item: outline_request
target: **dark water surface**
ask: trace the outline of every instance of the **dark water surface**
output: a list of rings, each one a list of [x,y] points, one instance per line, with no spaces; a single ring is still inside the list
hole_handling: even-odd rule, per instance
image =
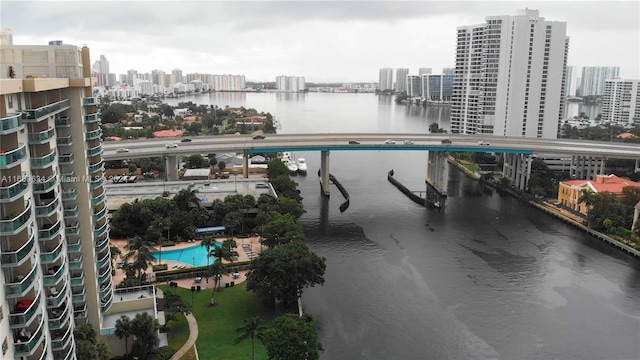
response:
[[[447,204],[442,211],[427,210],[411,202],[386,180],[387,171],[394,169],[396,178],[413,190],[424,190],[426,152],[395,152],[331,152],[331,171],[351,194],[351,206],[343,213],[338,210],[343,198],[333,186],[330,199],[322,198],[315,173],[320,163],[318,153],[297,153],[295,157],[305,157],[309,165],[309,176],[296,176],[307,212],[301,220],[311,248],[328,260],[324,286],[306,289],[303,299],[305,309],[315,316],[324,348],[323,359],[640,359],[640,262],[510,197],[504,197],[451,169]],[[332,132],[426,132],[432,121],[448,127],[449,109],[397,106],[388,98],[379,98],[372,94],[212,94],[179,101],[250,107],[271,112],[282,124],[281,133]]]

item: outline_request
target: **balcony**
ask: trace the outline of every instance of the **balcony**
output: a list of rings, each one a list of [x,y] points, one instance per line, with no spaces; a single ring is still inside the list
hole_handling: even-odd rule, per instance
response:
[[[103,209],[94,214],[93,213],[92,219],[93,217],[94,222],[98,222],[104,218],[107,214],[108,213],[108,209],[107,206],[104,206]]]
[[[27,327],[31,322],[37,314],[40,314],[40,294],[38,293],[31,303],[27,309],[23,309],[24,311],[11,312],[9,316],[11,328],[16,328]],[[21,304],[19,301],[17,307],[15,308],[19,308]],[[29,300],[25,300],[26,302],[31,301]]]
[[[58,127],[70,127],[71,125],[71,120],[70,118],[66,116],[62,116],[55,119],[55,126]]]
[[[75,236],[79,235],[79,231],[80,231],[78,223],[75,223],[71,224],[67,224],[65,227],[65,234],[68,236]]]
[[[52,224],[47,224],[41,225],[39,230],[38,231],[38,239],[42,241],[51,240],[59,233],[61,226],[61,221],[59,218],[56,223]]]
[[[56,142],[57,145],[60,146],[69,146],[73,144],[72,137],[72,135],[67,135],[69,136],[57,137]]]
[[[105,222],[104,224],[97,229],[94,230],[94,236],[95,238],[99,238],[103,236],[108,230],[108,222]]]
[[[101,121],[101,119],[98,113],[92,113],[94,114],[89,114],[84,116],[84,120],[86,124],[89,124],[99,122]]]
[[[71,285],[72,287],[79,286],[84,286],[84,272],[80,272],[79,275],[74,277],[73,275],[71,278]]]
[[[102,134],[102,130],[100,129],[95,129],[97,130],[87,131],[86,134],[86,140],[91,140],[98,139],[100,138]]]
[[[42,177],[47,179],[46,180],[35,182],[34,182],[32,186],[33,192],[37,194],[46,193],[52,190],[58,183],[58,178],[56,174],[49,176],[44,176]]]
[[[81,100],[83,100],[83,106],[90,106],[99,105],[100,103],[100,99],[97,97],[85,97]]]
[[[94,147],[86,150],[87,156],[88,157],[90,157],[98,155],[103,153],[103,150],[101,145],[98,145]]]
[[[90,183],[90,190],[95,190],[95,189],[100,187],[100,186],[104,185],[104,181],[105,179],[104,175],[101,176],[95,179],[92,179]]]
[[[92,206],[96,206],[104,202],[106,198],[106,190],[104,189],[102,189],[102,191],[100,195],[94,196],[91,200],[91,204]]]
[[[24,128],[24,125],[22,121],[22,114],[18,113],[16,114],[8,114],[7,117],[0,118],[0,135],[10,134],[18,131]]]
[[[41,321],[37,329],[33,335],[29,334],[31,332],[26,330],[26,337],[29,341],[22,342],[22,339],[18,339],[14,344],[15,356],[18,357],[27,357],[35,352],[36,349],[40,346],[42,341],[44,337],[44,317],[41,317]]]
[[[34,265],[30,272],[26,277],[20,274],[16,274],[15,277],[14,282],[7,283],[3,286],[5,286],[5,296],[13,298],[22,297],[26,294],[27,291],[31,289],[34,285],[38,283],[36,280],[37,274],[37,266]]]
[[[74,346],[70,346],[68,350],[64,351],[54,351],[53,354],[53,358],[57,360],[70,360],[75,359],[74,354],[75,349]],[[72,345],[75,343],[71,343]]]
[[[106,299],[110,296],[112,297],[114,295],[109,295],[109,293],[112,293],[113,291],[112,287],[110,286],[111,282],[109,281],[103,288],[102,286],[99,294],[101,299]]]
[[[65,333],[61,330],[52,331],[52,339],[51,344],[53,350],[60,350],[64,349],[68,345],[72,335],[72,330],[71,332],[72,327],[68,327]]]
[[[54,330],[60,328],[68,322],[69,318],[69,307],[66,301],[63,308],[61,310],[60,308],[48,309],[49,316],[48,325],[50,330]]]
[[[101,299],[100,304],[101,302],[101,311],[104,312],[108,311],[112,304],[113,300],[113,293],[111,290],[108,294],[108,297],[106,298]]]
[[[53,164],[56,158],[56,154],[57,154],[55,147],[50,153],[44,156],[40,157],[31,157],[31,161],[30,165],[32,169],[41,169],[49,167]]]
[[[83,269],[83,260],[82,256],[78,256],[69,260],[69,268],[73,270]]]
[[[63,191],[61,195],[63,201],[75,201],[77,198],[77,192],[76,188],[71,188],[73,189],[65,190]]]
[[[81,239],[77,238],[73,240],[69,238],[67,238],[67,252],[71,254],[72,253],[80,252],[81,250]]]
[[[10,185],[4,187],[0,187],[0,203],[5,202],[11,202],[18,198],[23,196],[28,188],[28,182],[25,178],[24,180],[20,180]]]
[[[56,287],[52,287],[50,291],[50,296],[47,296],[47,307],[54,308],[60,307],[64,302],[67,298],[67,287],[65,283],[62,288],[62,290],[58,291],[57,291]]]
[[[66,218],[70,218],[77,217],[79,212],[78,210],[78,206],[76,205],[72,205],[74,206],[70,206],[64,209],[64,217]]]
[[[92,164],[88,167],[89,174],[93,174],[99,171],[103,171],[104,169],[104,162],[105,161],[101,160],[99,162]]]
[[[35,234],[32,234],[28,242],[21,246],[18,250],[12,251],[7,251],[3,250],[1,255],[2,263],[2,267],[13,267],[19,265],[34,252],[35,248],[34,246],[35,242]]]
[[[68,109],[70,106],[70,100],[66,99],[58,102],[41,107],[35,109],[25,110],[22,111],[22,116],[23,120],[28,121],[38,121],[46,117],[62,111]]]
[[[73,293],[72,297],[72,301],[74,304],[81,303],[85,303],[86,301],[86,294],[84,288],[83,289],[81,292],[77,293]]]
[[[9,151],[7,151],[0,149],[0,169],[8,169],[20,163],[25,159],[27,154],[25,144],[20,143],[17,148]]]
[[[0,220],[0,235],[13,235],[17,233],[23,229],[28,223],[31,217],[31,207],[30,205],[21,213],[17,215],[13,215],[6,216],[7,219]]]
[[[28,142],[31,144],[42,144],[51,140],[55,135],[55,130],[54,128],[50,128],[47,130],[36,133],[29,133],[28,138]]]
[[[59,259],[60,255],[63,253],[64,245],[63,247],[64,243],[65,242],[61,241],[60,242],[57,247],[56,247],[50,251],[49,252],[46,248],[42,248],[42,244],[40,244],[41,248],[40,259],[42,264],[51,264],[55,262]]]
[[[98,260],[97,265],[97,269],[103,269],[105,266],[110,264],[110,255],[109,251],[105,251],[105,254]]]
[[[74,156],[71,152],[71,154],[66,154],[60,155],[59,159],[59,163],[64,164],[72,164],[74,161]]]
[[[49,217],[59,210],[60,203],[58,198],[56,198],[46,204],[40,205],[35,206],[36,212],[36,216],[41,217]]]
[[[64,263],[62,266],[54,266],[46,270],[47,272],[43,278],[44,284],[46,286],[55,286],[63,276],[65,272],[64,273],[65,269]]]

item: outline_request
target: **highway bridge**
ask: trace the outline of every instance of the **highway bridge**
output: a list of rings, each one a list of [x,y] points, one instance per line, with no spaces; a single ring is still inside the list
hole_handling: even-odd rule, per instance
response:
[[[227,152],[241,152],[246,154],[270,152],[321,151],[321,178],[324,192],[328,195],[329,154],[332,151],[428,151],[427,181],[446,196],[447,156],[449,152],[488,152],[505,154],[504,172],[514,185],[524,190],[528,181],[532,159],[538,156],[559,156],[572,158],[571,168],[577,178],[593,178],[604,170],[604,160],[611,158],[636,160],[636,168],[639,168],[640,144],[563,139],[548,139],[449,134],[434,134],[326,133],[324,134],[266,134],[264,139],[255,139],[249,135],[231,135],[192,137],[190,142],[180,142],[185,138],[161,138],[141,140],[132,140],[103,143],[103,158],[108,161],[150,157],[164,157],[167,161],[167,169],[170,181],[177,179],[178,156]],[[245,156],[244,175],[248,176],[248,156]],[[167,147],[166,144],[177,144],[177,147]]]

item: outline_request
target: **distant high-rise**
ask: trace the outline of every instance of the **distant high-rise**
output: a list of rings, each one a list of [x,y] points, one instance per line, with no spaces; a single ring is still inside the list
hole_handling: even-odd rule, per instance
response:
[[[432,68],[429,68],[425,67],[423,68],[419,68],[418,73],[418,75],[428,75],[432,74]]]
[[[393,69],[391,68],[382,68],[379,72],[379,85],[378,89],[381,91],[389,90],[393,90]]]
[[[617,78],[619,77],[619,67],[590,66],[590,67],[582,67],[581,86],[581,96],[602,96],[604,93],[605,80]]]
[[[213,75],[213,82],[212,86],[213,90],[220,91],[235,91],[242,90],[246,88],[246,81],[244,75]]]
[[[96,60],[93,66],[93,75],[97,80],[97,86],[107,87],[114,84],[109,84],[109,63],[104,55],[100,55],[99,60]]]
[[[442,73],[444,75],[454,75],[455,73],[455,68],[453,68],[447,67],[449,68],[443,68]]]
[[[172,72],[173,77],[174,75],[174,79],[175,83],[183,83],[183,75],[182,70],[178,69],[173,69]]]
[[[127,71],[127,79],[126,81],[128,85],[134,85],[134,80],[137,79],[138,79],[138,74],[137,70],[132,69]]]
[[[421,97],[423,96],[421,83],[421,76],[417,75],[407,75],[407,96],[410,97]]]
[[[455,75],[446,75],[426,75],[426,78],[424,82],[426,88],[423,97],[430,101],[437,102],[449,103],[451,99]]]
[[[601,120],[605,122],[612,122],[627,125],[640,125],[640,80],[616,79],[607,79],[605,83],[604,93],[602,101],[602,115]]]
[[[10,28],[4,28],[0,34],[0,45],[13,45],[13,43],[12,32]]]
[[[576,96],[577,78],[577,71],[575,66],[567,66],[567,69],[566,74],[567,72],[566,81],[566,91],[565,96]]]
[[[305,77],[287,76],[283,75],[276,77],[276,90],[283,92],[301,92],[305,90]]]
[[[488,16],[483,24],[458,27],[457,38],[455,80],[452,97],[451,130],[455,133],[548,138],[556,138],[564,109],[565,98],[566,66],[569,39],[566,35],[566,22],[547,21],[535,10],[519,10],[515,16]]]
[[[399,68],[397,69],[396,70],[396,78],[395,91],[398,92],[408,92],[407,85],[407,77],[409,74],[409,69],[407,68]]]
[[[155,69],[151,73],[151,80],[154,85],[165,86],[166,86],[166,74],[164,71]]]

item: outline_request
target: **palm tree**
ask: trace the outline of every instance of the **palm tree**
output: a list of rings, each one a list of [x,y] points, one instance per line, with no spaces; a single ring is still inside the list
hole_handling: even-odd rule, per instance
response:
[[[132,335],[131,320],[128,316],[122,314],[121,318],[116,320],[115,329],[115,335],[121,340],[124,336],[125,342],[125,354],[128,354],[128,338]]]
[[[122,252],[117,246],[113,245],[111,245],[110,248],[110,252],[112,267],[113,270],[114,268],[114,262],[118,257],[122,257]]]
[[[201,241],[201,245],[206,247],[207,253],[208,254],[207,259],[207,267],[209,267],[209,259],[211,252],[211,247],[213,247],[214,246],[216,242],[214,237],[208,236]],[[208,281],[208,276],[207,279]]]
[[[211,298],[210,303],[211,306],[215,305],[214,298],[215,293],[216,289],[219,285],[221,277],[224,271],[224,265],[219,261],[215,261],[208,269],[207,276],[212,276],[214,280],[214,287],[213,289]]]
[[[254,317],[244,320],[244,325],[236,329],[237,332],[241,332],[239,336],[235,338],[235,343],[238,343],[243,340],[247,338],[251,338],[252,352],[252,360],[256,359],[255,358],[254,351],[254,339],[258,339],[262,341],[264,337],[263,332],[267,328],[262,325],[262,319],[258,317]]]
[[[587,217],[586,215],[587,223],[587,227],[590,227],[590,220],[589,216],[592,205],[595,203],[596,199],[596,193],[592,190],[588,188],[586,188],[582,190],[581,195],[578,200],[578,204],[584,203],[587,208]]]
[[[97,359],[100,360],[109,360],[111,355],[111,351],[109,347],[105,342],[100,341],[96,343],[96,347]]]

